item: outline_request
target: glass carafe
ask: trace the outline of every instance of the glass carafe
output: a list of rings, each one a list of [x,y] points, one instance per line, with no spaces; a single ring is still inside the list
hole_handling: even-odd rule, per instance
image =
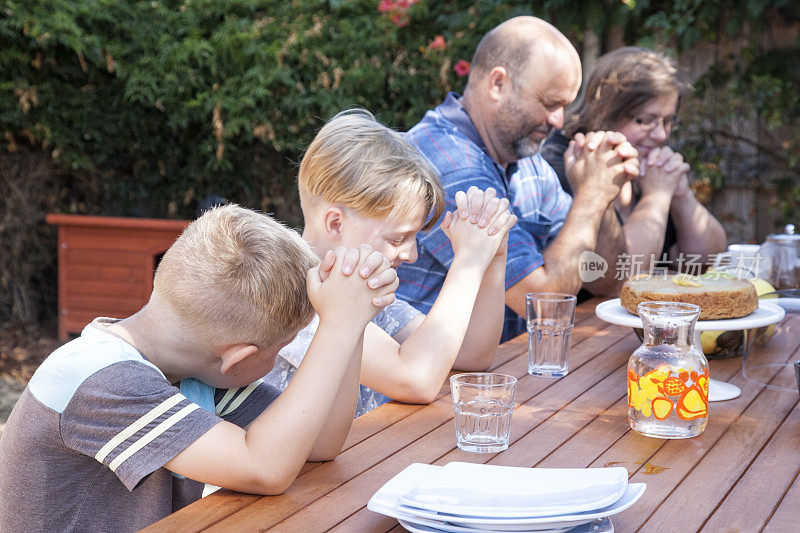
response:
[[[629,361],[627,373],[628,415],[631,428],[644,435],[662,438],[687,438],[699,435],[706,427],[708,415],[709,369],[704,353],[693,345],[694,328],[700,312],[700,306],[686,303],[654,301],[639,303],[638,313],[642,320],[644,343],[632,355]]]
[[[795,225],[789,224],[785,226],[785,233],[769,235],[759,251],[762,275],[768,281],[777,289],[800,288],[800,234],[795,234]]]

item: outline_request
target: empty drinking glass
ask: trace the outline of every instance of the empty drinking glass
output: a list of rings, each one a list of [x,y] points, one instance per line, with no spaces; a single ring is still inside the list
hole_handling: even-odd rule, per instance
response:
[[[571,333],[574,325],[574,316],[576,301],[576,295],[555,293],[528,293],[526,297],[527,326],[529,337],[529,357],[528,374],[546,377],[561,377],[566,375],[569,367],[567,357]]]
[[[508,449],[511,419],[514,406],[517,378],[503,374],[474,372],[453,375],[450,379],[458,448],[466,451],[484,453],[497,452]]]

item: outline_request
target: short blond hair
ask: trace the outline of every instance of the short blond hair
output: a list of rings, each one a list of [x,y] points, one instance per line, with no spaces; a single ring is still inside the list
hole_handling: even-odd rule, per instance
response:
[[[408,137],[381,124],[366,110],[354,109],[339,113],[325,124],[308,147],[300,165],[298,181],[302,209],[306,216],[320,207],[323,202],[352,209],[363,216],[380,219],[410,213],[424,205],[428,218],[422,230],[430,229],[442,214],[444,193],[435,170],[425,157],[417,150]]]
[[[306,293],[306,272],[319,261],[308,244],[294,231],[266,215],[231,204],[208,210],[188,226],[165,254],[155,274],[153,294],[159,296],[184,323],[204,341],[216,343],[249,343],[262,348],[272,348],[309,322],[315,313]]]

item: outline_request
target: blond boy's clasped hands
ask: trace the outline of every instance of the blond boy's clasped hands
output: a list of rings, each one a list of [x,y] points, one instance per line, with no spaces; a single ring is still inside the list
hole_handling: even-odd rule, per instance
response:
[[[311,269],[308,274],[308,295],[321,320],[346,316],[351,323],[364,326],[382,309],[394,302],[395,298],[394,292],[399,284],[396,271],[382,254],[367,244],[363,244],[358,248],[347,248],[340,246],[327,252],[318,266]],[[485,269],[491,261],[499,256],[504,263],[508,232],[518,219],[509,210],[508,198],[499,198],[492,187],[484,191],[472,186],[467,192],[460,191],[455,195],[456,211],[446,213],[441,225],[442,229],[451,241],[456,256],[466,258]]]
[[[340,318],[363,328],[382,309],[395,301],[394,293],[399,283],[396,272],[385,257],[368,245],[364,244],[357,248],[346,249],[343,245],[328,251],[319,265],[309,270],[308,277],[308,297],[320,317],[320,321]]]
[[[484,192],[476,187],[470,187],[466,192],[460,191],[455,194],[456,211],[447,212],[441,224],[441,228],[451,241],[455,256],[464,256],[480,262],[484,267],[499,254],[504,256],[508,233],[518,218],[508,210],[509,202],[507,198],[498,198],[495,189],[487,188]]]

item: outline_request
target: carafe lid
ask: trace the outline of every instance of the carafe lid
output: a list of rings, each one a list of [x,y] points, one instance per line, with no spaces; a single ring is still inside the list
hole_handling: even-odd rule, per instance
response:
[[[796,244],[800,243],[800,234],[795,234],[795,225],[791,224],[787,224],[784,229],[785,233],[781,234],[772,234],[767,237],[767,241],[778,244]]]

